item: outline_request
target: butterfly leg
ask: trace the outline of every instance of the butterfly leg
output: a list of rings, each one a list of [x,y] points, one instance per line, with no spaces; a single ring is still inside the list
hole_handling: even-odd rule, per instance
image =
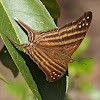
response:
[[[30,44],[19,44],[17,43],[7,36],[6,36],[10,42],[11,42],[16,45],[20,46],[21,48],[26,49],[26,47],[30,46],[28,45]]]
[[[15,17],[14,19],[21,27],[27,31],[29,39],[29,42],[33,42],[35,38],[35,34],[38,32],[35,31],[27,25],[17,18]]]

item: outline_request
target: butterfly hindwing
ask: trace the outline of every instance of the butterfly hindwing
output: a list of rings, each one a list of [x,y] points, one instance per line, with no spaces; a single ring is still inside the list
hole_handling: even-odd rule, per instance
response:
[[[45,74],[46,76],[46,80],[52,82],[57,80],[61,78],[65,73],[67,69],[67,62],[65,60],[59,59],[58,54],[57,52],[56,54],[56,51],[41,47],[33,47],[32,45],[28,44],[19,44],[15,42],[12,40],[7,36],[8,39],[14,44],[19,46],[24,49],[25,49],[26,52],[30,57],[39,67]]]
[[[52,82],[59,79],[60,78],[64,75],[67,69],[67,62],[64,60],[56,59],[54,58],[54,54],[50,53],[52,52],[53,52],[53,51],[37,47],[38,48],[34,48],[36,49],[30,48],[33,50],[26,51],[27,53],[35,63],[37,63],[39,67],[46,75],[46,79],[51,82]]]

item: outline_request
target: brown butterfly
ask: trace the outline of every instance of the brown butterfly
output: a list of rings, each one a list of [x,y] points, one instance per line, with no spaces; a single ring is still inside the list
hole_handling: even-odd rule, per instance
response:
[[[82,16],[77,20],[65,25],[65,26],[58,28],[51,29],[46,31],[37,32],[35,31],[31,28],[21,21],[19,19],[15,18],[15,21],[28,32],[29,42],[30,43],[20,44],[19,44],[10,39],[7,35],[7,37],[12,43],[19,46],[25,50],[26,52],[30,57],[39,67],[45,74],[46,76],[46,80],[52,82],[53,82],[61,78],[65,73],[67,69],[68,63],[68,62],[72,62],[75,60],[71,58],[71,56],[76,50],[77,49],[84,38],[89,27],[92,19],[92,12],[88,11],[89,12],[84,13],[84,15]]]

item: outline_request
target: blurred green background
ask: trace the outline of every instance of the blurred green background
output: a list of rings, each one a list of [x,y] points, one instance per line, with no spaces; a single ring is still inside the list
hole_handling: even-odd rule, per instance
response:
[[[88,11],[92,11],[93,13],[93,19],[92,23],[88,32],[88,36],[87,36],[73,56],[76,60],[74,63],[70,63],[68,67],[69,71],[69,81],[68,88],[67,92],[65,96],[65,100],[100,100],[100,72],[99,74],[100,66],[100,61],[99,63],[100,56],[100,52],[99,54],[100,48],[100,41],[99,26],[100,22],[99,24],[100,13],[99,15],[100,5],[99,7],[100,1],[98,0],[86,0],[82,1],[78,0],[72,1],[74,0],[58,0],[58,3],[60,7],[60,16],[57,21],[56,13],[54,17],[55,21],[58,25],[59,26],[61,26],[78,18],[85,12]],[[15,72],[13,71],[17,69],[12,69],[11,71],[10,64],[8,69],[5,64],[5,66],[4,67],[4,62],[2,62],[2,58],[6,59],[4,60],[7,61],[8,61],[7,57],[3,56],[6,54],[7,55],[8,54],[6,49],[4,48],[3,47],[3,43],[1,39],[0,40],[0,48],[1,52],[0,57],[2,56],[0,63],[0,72],[2,75],[0,74],[0,78],[3,80],[0,80],[0,100],[33,100],[34,97],[31,92],[23,78],[20,73],[19,71]],[[11,73],[15,73],[14,75]],[[4,80],[6,79],[9,81]],[[49,11],[52,12],[52,10]],[[5,79],[3,78],[4,77],[5,77]]]

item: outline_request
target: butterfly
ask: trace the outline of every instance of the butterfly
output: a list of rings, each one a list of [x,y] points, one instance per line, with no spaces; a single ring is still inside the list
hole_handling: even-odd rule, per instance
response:
[[[72,55],[76,50],[77,49],[84,38],[89,28],[92,18],[92,12],[88,11],[89,12],[86,12],[78,19],[74,21],[59,28],[49,29],[51,30],[37,32],[24,23],[20,20],[16,18],[14,18],[17,23],[23,28],[27,31],[29,39],[29,41],[28,43],[20,44],[17,43],[11,39],[7,36],[8,39],[14,44],[19,46],[25,50],[26,52],[30,57],[38,66],[45,74],[46,76],[46,80],[50,82],[53,82],[61,78],[66,72],[68,67],[68,63],[70,62],[74,62],[74,59],[71,58]]]

